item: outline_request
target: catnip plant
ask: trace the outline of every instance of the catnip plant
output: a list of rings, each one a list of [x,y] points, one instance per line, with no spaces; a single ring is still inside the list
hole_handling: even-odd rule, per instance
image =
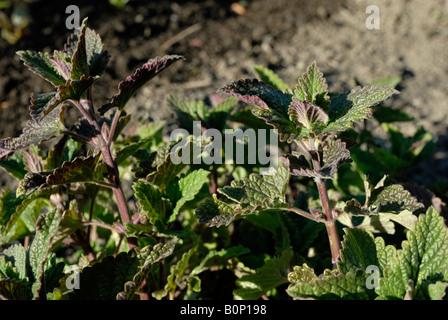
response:
[[[0,197],[0,299],[61,299],[86,300],[209,299],[223,293],[237,299],[444,299],[448,281],[448,232],[442,218],[434,207],[426,208],[402,186],[386,175],[372,179],[365,175],[362,180],[363,194],[350,194],[352,182],[341,178],[341,169],[369,156],[369,150],[351,154],[353,142],[347,132],[372,114],[373,107],[399,93],[392,87],[374,84],[356,88],[344,94],[329,93],[325,79],[315,63],[310,65],[293,90],[271,71],[260,66],[255,67],[260,79],[237,80],[224,86],[217,93],[228,98],[212,99],[212,105],[171,96],[167,102],[177,116],[177,124],[191,135],[194,121],[199,123],[201,133],[211,129],[226,131],[237,123],[247,127],[275,129],[286,152],[265,174],[259,174],[260,164],[173,163],[173,150],[178,141],[167,142],[164,135],[165,122],[133,124],[124,107],[142,86],[183,57],[179,55],[168,55],[151,59],[118,84],[118,92],[104,104],[96,106],[95,85],[105,71],[110,58],[98,34],[89,28],[85,18],[80,29],[69,37],[63,49],[48,53],[19,50],[18,55],[27,68],[54,86],[53,92],[31,93],[29,112],[31,117],[20,136],[0,139],[0,166],[19,182],[16,190],[4,189]],[[409,155],[407,166],[418,160],[427,138],[422,131],[409,140],[397,133],[392,125],[386,125],[396,143],[407,143],[409,148],[393,149],[384,165],[395,162],[399,155]],[[377,233],[394,233],[396,224],[405,230],[407,240],[399,246],[387,245]],[[330,248],[316,253],[320,264],[333,265],[318,275],[312,267],[315,260],[305,258],[307,251],[318,250]],[[290,192],[297,184],[316,197],[305,202],[298,192]],[[64,120],[68,108],[78,112],[79,118],[73,123]],[[222,291],[209,284],[211,274],[221,281]],[[331,190],[335,186],[344,191],[344,197],[335,197]],[[200,142],[203,153],[211,141],[207,138]],[[374,160],[386,153],[376,147]],[[185,148],[196,147],[190,135]],[[272,247],[267,248],[262,240],[270,237]],[[237,109],[238,99],[250,107]],[[322,230],[327,238],[319,239]]]
[[[399,93],[393,88],[383,85],[359,86],[346,93],[330,95],[325,78],[314,62],[302,76],[294,89],[290,89],[283,81],[270,70],[258,66],[256,70],[261,79],[245,79],[234,81],[222,87],[218,92],[232,96],[251,106],[252,114],[277,130],[280,140],[296,148],[280,158],[283,164],[264,175],[253,173],[249,177],[234,181],[220,189],[197,208],[196,217],[203,223],[217,227],[230,224],[236,219],[245,218],[264,211],[293,212],[302,217],[325,225],[333,264],[332,270],[326,269],[320,277],[306,264],[296,267],[288,276],[290,285],[286,292],[294,298],[335,299],[376,299],[439,298],[444,296],[448,271],[447,248],[447,229],[437,211],[432,207],[416,221],[418,215],[425,208],[411,193],[385,176],[373,187],[366,176],[364,180],[365,194],[363,205],[355,198],[332,205],[328,195],[327,184],[334,179],[340,165],[353,162],[348,149],[354,143],[342,134],[372,115],[372,107]],[[286,191],[292,176],[312,178],[318,191],[321,206],[304,210],[287,201]],[[391,246],[385,247],[383,238],[374,238],[372,231],[378,231],[393,222],[400,224],[409,230],[408,241],[403,242],[402,249],[397,251]],[[341,239],[336,222],[349,227],[344,229],[345,237]],[[436,259],[434,267],[442,273],[433,272],[432,267],[423,267],[432,259]],[[369,285],[372,270],[377,271],[375,285]],[[425,234],[431,228],[436,229],[435,233]],[[260,281],[251,284],[263,287]],[[426,246],[421,252],[416,247]]]

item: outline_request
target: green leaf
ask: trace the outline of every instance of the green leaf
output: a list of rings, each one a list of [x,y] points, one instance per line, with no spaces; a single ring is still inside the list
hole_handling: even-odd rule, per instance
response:
[[[132,75],[127,77],[126,79],[119,83],[118,89],[119,89],[118,93],[114,95],[110,103],[102,106],[99,111],[102,115],[113,107],[117,107],[121,110],[123,109],[131,97],[144,85],[154,77],[167,68],[175,62],[184,59],[182,56],[176,55],[168,55],[163,57],[157,57],[150,60],[141,67],[136,70]]]
[[[324,179],[334,179],[338,169],[343,163],[351,163],[352,161],[350,154],[346,147],[346,143],[340,140],[328,139],[319,145],[319,149],[320,169],[318,170],[312,169],[310,164],[304,155],[293,150],[291,154],[288,154],[284,157],[280,157],[280,159],[286,166],[292,175],[301,176],[305,176]]]
[[[380,123],[402,122],[410,121],[414,121],[416,119],[402,110],[397,110],[390,107],[381,106],[373,111],[373,115],[376,120]]]
[[[1,159],[0,162],[0,166],[13,177],[17,178],[18,180],[23,179],[24,175],[27,173],[24,162],[23,154],[19,152],[17,152],[5,159]]]
[[[211,250],[202,260],[197,266],[195,266],[191,272],[191,276],[195,276],[208,269],[213,266],[219,266],[226,265],[229,259],[232,259],[245,254],[249,253],[250,251],[249,249],[239,245],[240,246],[236,246],[220,250],[220,251],[215,250]]]
[[[396,222],[411,230],[418,218],[413,214],[417,213],[424,208],[423,204],[418,202],[416,198],[412,196],[410,192],[404,189],[401,185],[391,183],[387,176],[384,176],[373,189],[367,180],[365,180],[366,196],[366,201],[363,206],[355,199],[346,202],[344,211],[348,216],[342,214],[340,222],[348,226],[353,226],[353,216],[364,216],[364,222],[357,222],[357,227],[368,229],[373,232],[384,232],[392,234],[395,232],[395,228],[390,222],[391,220]]]
[[[16,244],[11,246],[0,254],[0,279],[4,279],[11,278],[17,280],[28,280],[27,273],[27,254],[24,247],[20,244]]]
[[[275,74],[271,69],[258,65],[257,64],[254,68],[261,80],[275,89],[283,91],[289,87],[286,83],[284,83],[282,79]]]
[[[344,131],[352,127],[354,123],[358,122],[369,117],[371,113],[371,107],[379,103],[384,101],[393,95],[400,93],[396,90],[385,86],[370,85],[363,87],[357,87],[353,89],[347,94],[343,94],[331,99],[329,110],[330,124],[321,132],[326,133],[336,133],[340,131]]]
[[[4,298],[10,300],[29,300],[32,298],[31,291],[28,285],[20,281],[13,279],[0,279],[0,298]]]
[[[357,228],[344,228],[345,234],[342,244],[341,259],[337,265],[340,272],[345,274],[350,272],[354,273],[359,269],[365,271],[370,266],[377,266],[379,269],[381,276],[384,269],[389,264],[391,264],[396,254],[396,249],[392,246],[385,247],[383,238],[374,238],[370,232]]]
[[[290,296],[296,299],[336,300],[370,300],[374,298],[374,291],[367,289],[366,284],[367,276],[361,269],[353,273],[342,274],[337,271],[331,271],[327,270],[322,277],[317,277],[312,269],[305,265],[301,267],[296,266],[292,275],[289,275],[290,280],[295,281],[288,287],[287,292]]]
[[[175,164],[171,159],[171,148],[173,148],[172,144],[167,144],[152,154],[150,160],[147,162],[141,162],[141,171],[137,172],[136,175],[137,178],[142,178],[148,182],[157,186],[162,190],[187,166],[183,163]]]
[[[239,288],[233,291],[234,298],[237,300],[256,300],[268,291],[288,282],[287,271],[290,265],[294,253],[290,247],[289,249],[285,250],[279,255],[266,262],[255,274],[246,275],[237,280],[236,283]]]
[[[34,298],[38,298],[41,290],[44,283],[45,265],[49,256],[50,252],[53,248],[55,244],[54,239],[58,229],[59,229],[62,219],[62,213],[55,209],[45,214],[40,216],[39,219],[36,223],[36,234],[30,246],[29,253],[28,253],[31,270],[33,274],[34,282],[32,290]]]
[[[448,278],[448,230],[444,223],[444,220],[432,206],[427,211],[425,215],[420,215],[418,222],[414,225],[414,230],[407,233],[407,241],[402,242],[402,249],[397,251],[398,258],[395,264],[384,270],[384,278],[380,279],[380,286],[376,291],[380,295],[380,299],[404,299],[408,291],[408,284],[412,283],[412,293],[406,298],[419,299],[429,298],[428,285],[435,284],[439,281],[446,281]]]
[[[328,87],[325,79],[322,74],[317,67],[316,63],[315,61],[312,65],[307,68],[307,70],[298,81],[298,86],[293,90],[295,98],[301,101],[306,100],[322,108],[326,108],[329,104]]]
[[[154,246],[148,246],[141,249],[137,248],[127,252],[122,252],[115,257],[111,256],[107,256],[90,266],[86,267],[81,271],[79,281],[79,289],[75,290],[70,294],[70,298],[74,300],[120,300],[131,299],[138,288],[154,266],[155,266],[165,258],[172,253],[175,243],[173,242],[167,242],[167,244],[158,244]]]
[[[153,226],[157,221],[165,221],[165,215],[170,205],[170,202],[162,197],[161,191],[155,186],[142,180],[138,180],[140,181],[132,186],[135,192],[135,196],[138,200],[139,205],[141,206],[142,210],[147,216]]]
[[[86,27],[87,19],[84,19],[80,28],[77,33],[77,38],[78,36],[76,48],[73,54],[71,59],[71,63],[72,67],[70,77],[71,80],[79,80],[83,76],[88,76],[89,74],[88,61],[87,57],[85,37],[86,31]]]
[[[56,87],[57,86],[63,86],[66,82],[62,75],[60,75],[51,62],[51,58],[49,54],[45,53],[30,51],[18,51],[17,53],[26,66],[34,73],[38,75],[45,80],[49,82]]]
[[[175,206],[172,214],[168,220],[168,224],[169,223],[173,222],[178,214],[183,205],[187,202],[194,199],[195,196],[200,190],[205,183],[207,183],[210,172],[202,169],[198,169],[189,173],[185,176],[181,178],[176,186],[177,192],[181,197],[175,201]],[[171,198],[169,195],[168,193],[168,197]],[[169,188],[167,191],[169,192]]]
[[[218,193],[224,196],[226,202],[217,199],[215,194],[212,199],[209,198],[196,209],[196,217],[202,223],[207,223],[211,226],[229,225],[236,217],[251,214],[263,210],[273,209],[285,206],[285,195],[286,189],[289,179],[289,173],[287,169],[280,167],[277,170],[272,167],[266,175],[261,175],[253,173],[247,178],[232,181],[230,186],[218,189]]]
[[[139,267],[137,273],[133,276],[132,280],[127,282],[124,286],[124,291],[118,293],[116,299],[119,300],[128,300],[132,299],[136,291],[147,277],[154,267],[160,263],[164,259],[173,253],[174,248],[176,243],[176,239],[169,241],[165,244],[158,244],[154,246],[148,246],[142,249],[141,252],[137,252],[136,256],[139,262]]]

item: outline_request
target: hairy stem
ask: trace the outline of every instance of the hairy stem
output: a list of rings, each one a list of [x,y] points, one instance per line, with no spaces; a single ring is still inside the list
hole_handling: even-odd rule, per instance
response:
[[[106,138],[102,136],[101,130],[97,121],[92,115],[92,109],[88,103],[81,103],[75,100],[69,100],[83,115],[95,131],[96,132],[95,141],[100,149],[103,159],[108,171],[108,178],[113,186],[112,188],[118,207],[121,218],[123,224],[132,222],[127,203],[121,184],[118,167],[113,157]],[[128,238],[129,249],[131,249],[137,246],[137,238]]]
[[[323,212],[325,216],[325,223],[329,241],[332,257],[332,263],[335,265],[340,258],[340,242],[338,232],[336,226],[335,220],[337,220],[333,216],[327,191],[326,184],[325,180],[319,178],[315,178],[315,182],[317,186],[322,206]],[[311,150],[311,153],[313,165],[315,171],[319,171],[321,169],[319,157],[317,150]],[[310,142],[310,146],[314,147],[314,142]]]

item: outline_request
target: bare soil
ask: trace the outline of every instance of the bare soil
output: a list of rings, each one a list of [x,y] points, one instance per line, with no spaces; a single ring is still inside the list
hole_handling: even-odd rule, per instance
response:
[[[19,135],[28,118],[29,96],[31,92],[50,91],[50,87],[42,80],[26,70],[13,52],[24,49],[49,52],[62,47],[70,31],[65,28],[66,8],[71,3],[79,6],[82,18],[89,17],[88,25],[99,33],[112,57],[108,68],[96,87],[95,97],[100,105],[115,93],[119,82],[147,60],[158,55],[174,53],[183,55],[187,60],[175,65],[156,78],[133,99],[127,108],[137,120],[148,121],[163,119],[174,122],[173,114],[167,107],[166,99],[171,93],[189,98],[205,99],[224,84],[239,78],[255,77],[253,66],[262,65],[273,69],[291,86],[314,60],[327,78],[331,91],[342,91],[354,87],[355,79],[364,84],[385,76],[399,76],[404,79],[400,84],[401,94],[391,101],[390,105],[415,117],[416,121],[400,124],[401,129],[411,136],[420,125],[432,134],[437,144],[437,152],[412,172],[409,180],[425,185],[440,181],[448,182],[448,2],[444,0],[375,0],[380,10],[380,29],[366,29],[366,7],[372,3],[365,0],[320,0],[316,1],[296,0],[257,0],[239,1],[246,6],[244,12],[234,12],[231,1],[198,0],[194,1],[146,1],[132,0],[122,9],[116,9],[105,0],[97,1],[34,1],[29,5],[30,23],[23,37],[13,46],[0,39],[0,137]],[[1,186],[8,183],[5,173],[1,173]]]

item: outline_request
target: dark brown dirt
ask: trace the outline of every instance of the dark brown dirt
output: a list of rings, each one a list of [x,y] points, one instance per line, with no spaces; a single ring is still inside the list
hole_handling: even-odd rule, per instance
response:
[[[365,25],[367,1],[341,0],[326,1],[286,0],[246,0],[246,13],[238,14],[231,9],[232,1],[199,0],[195,1],[131,1],[122,9],[116,9],[106,1],[34,1],[29,6],[31,19],[25,35],[13,46],[0,39],[0,137],[18,135],[28,118],[29,96],[31,92],[47,91],[51,89],[45,82],[26,70],[14,53],[18,50],[50,51],[62,47],[70,31],[65,28],[65,8],[70,4],[77,4],[81,10],[81,18],[89,17],[88,25],[99,33],[112,57],[108,69],[96,87],[95,97],[99,105],[116,92],[118,82],[151,57],[172,53],[184,55],[186,60],[175,65],[155,79],[136,96],[128,106],[128,111],[144,121],[163,119],[173,122],[172,113],[166,108],[166,99],[171,93],[191,98],[205,98],[226,83],[239,78],[256,77],[252,67],[258,64],[272,68],[288,83],[293,84],[306,67],[315,60],[327,78],[332,91],[346,90],[354,86],[354,77],[364,84],[384,76],[402,76],[401,94],[391,102],[392,106],[410,113],[416,118],[415,123],[406,123],[399,128],[411,135],[420,124],[433,134],[437,145],[437,153],[414,171],[413,181],[427,185],[441,179],[448,183],[448,132],[446,124],[448,119],[448,75],[448,4],[442,0],[427,1],[415,0],[375,1],[381,12],[381,30],[368,30]]]

